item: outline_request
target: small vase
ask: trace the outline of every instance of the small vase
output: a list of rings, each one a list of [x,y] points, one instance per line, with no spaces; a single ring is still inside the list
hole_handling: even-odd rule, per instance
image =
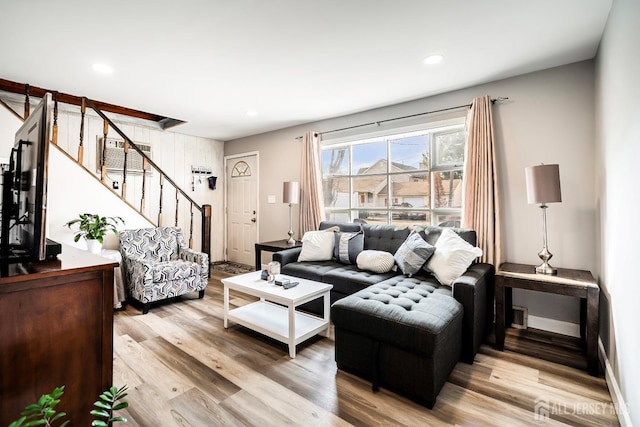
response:
[[[86,242],[87,248],[89,252],[96,254],[100,254],[100,253],[102,249],[102,243],[101,243],[97,240],[91,240],[87,239]]]

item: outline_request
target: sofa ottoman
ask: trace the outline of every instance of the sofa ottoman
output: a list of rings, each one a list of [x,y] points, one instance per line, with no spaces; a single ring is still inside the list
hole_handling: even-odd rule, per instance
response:
[[[463,308],[446,287],[436,287],[417,278],[399,276],[368,287],[354,294],[341,299],[331,306],[331,319],[335,326],[335,358],[338,368],[370,380],[374,391],[383,386],[406,396],[430,408],[434,405],[437,395],[460,357],[462,332]]]

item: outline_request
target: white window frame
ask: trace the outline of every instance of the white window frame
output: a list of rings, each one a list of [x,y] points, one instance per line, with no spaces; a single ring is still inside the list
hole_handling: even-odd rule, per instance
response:
[[[367,211],[386,213],[387,223],[392,224],[394,213],[402,212],[402,208],[392,208],[393,200],[391,181],[393,176],[401,175],[407,172],[392,172],[391,147],[391,140],[419,135],[430,134],[429,141],[430,165],[429,170],[419,170],[415,171],[429,173],[430,197],[430,206],[422,208],[405,208],[410,212],[423,211],[429,216],[429,224],[438,224],[437,216],[459,215],[462,221],[462,208],[434,208],[434,173],[445,171],[464,171],[464,164],[444,165],[436,165],[436,147],[435,139],[430,135],[452,131],[464,131],[464,117],[450,119],[393,129],[388,129],[379,131],[333,139],[323,138],[321,142],[321,151],[330,150],[343,147],[348,149],[348,169],[347,174],[340,174],[332,175],[336,178],[347,178],[349,183],[349,190],[348,207],[325,207],[325,211],[328,215],[342,212],[348,215],[349,221],[353,221],[363,209],[353,205],[353,198],[354,178],[361,177],[370,177],[386,175],[387,183],[387,208],[366,208]],[[377,174],[357,175],[353,174],[353,146],[374,142],[385,140],[387,151],[387,174]],[[323,171],[323,182],[325,176]]]

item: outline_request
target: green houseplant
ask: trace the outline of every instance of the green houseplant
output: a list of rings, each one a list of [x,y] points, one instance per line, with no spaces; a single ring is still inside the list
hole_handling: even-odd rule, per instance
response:
[[[78,242],[81,237],[87,241],[88,250],[94,253],[99,253],[104,241],[104,237],[108,232],[112,232],[118,236],[117,223],[124,224],[124,220],[119,216],[111,217],[100,216],[99,214],[85,213],[81,213],[78,218],[71,220],[65,224],[69,228],[77,224],[78,228],[74,235],[74,242]]]
[[[64,391],[64,386],[57,387],[50,393],[41,396],[38,402],[27,406],[23,412],[21,418],[11,423],[8,427],[27,427],[41,425],[48,427],[53,427],[57,422],[61,422],[60,427],[66,426],[69,422],[68,420],[62,421],[66,414],[65,412],[58,412],[54,409],[60,401]],[[112,387],[100,394],[99,399],[93,404],[96,408],[89,413],[99,418],[94,420],[91,425],[95,427],[105,427],[110,426],[115,422],[127,422],[127,418],[120,416],[116,416],[115,412],[128,407],[128,403],[120,400],[127,396],[126,390],[129,388],[126,385],[120,388]]]

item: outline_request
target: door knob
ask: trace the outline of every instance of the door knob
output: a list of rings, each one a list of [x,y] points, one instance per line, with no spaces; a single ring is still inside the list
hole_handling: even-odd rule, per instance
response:
[[[256,223],[256,218],[252,218],[251,221],[251,222]]]

